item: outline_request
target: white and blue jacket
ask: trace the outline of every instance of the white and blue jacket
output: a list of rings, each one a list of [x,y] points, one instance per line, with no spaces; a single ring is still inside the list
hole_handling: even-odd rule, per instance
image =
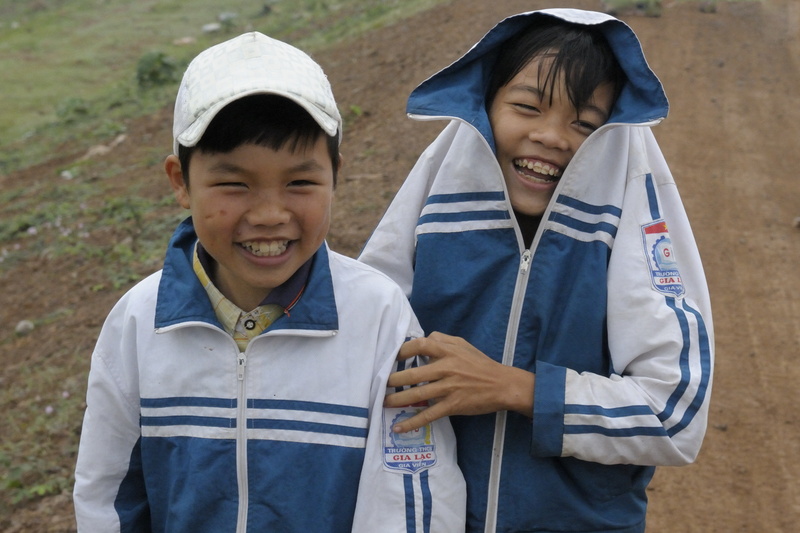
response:
[[[673,178],[650,129],[667,115],[668,103],[661,84],[645,61],[639,41],[628,25],[606,14],[564,9],[519,14],[502,21],[462,58],[421,84],[410,96],[407,111],[417,120],[451,120],[420,158],[359,257],[389,275],[405,290],[425,332],[439,331],[463,337],[493,359],[536,373],[533,419],[509,412],[451,418],[457,439],[459,461],[468,485],[467,531],[606,532],[644,532],[647,486],[657,465],[683,465],[696,459],[705,432],[712,380],[713,334],[707,285],[695,242]],[[528,25],[533,17],[558,17],[582,24],[600,24],[629,79],[608,122],[584,142],[564,173],[530,247],[526,249],[507,196],[484,103],[485,88],[498,45]]]
[[[396,366],[395,358],[402,342],[422,333],[405,296],[386,276],[322,246],[314,257],[308,283],[298,303],[240,353],[233,339],[223,330],[192,268],[192,250],[197,238],[189,220],[178,228],[169,246],[163,270],[142,281],[120,300],[107,318],[92,358],[86,410],[76,470],[74,498],[79,531],[90,533],[127,532],[321,532],[412,532],[463,531],[465,509],[464,482],[455,460],[454,437],[449,422],[436,423],[411,435],[393,436],[389,430],[396,417],[408,416],[409,409],[382,409],[387,377]]]

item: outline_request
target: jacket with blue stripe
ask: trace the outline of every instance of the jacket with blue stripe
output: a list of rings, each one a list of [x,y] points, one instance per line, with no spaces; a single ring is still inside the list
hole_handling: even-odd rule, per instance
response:
[[[425,332],[439,331],[464,338],[495,360],[536,373],[533,420],[513,412],[451,418],[456,433],[459,461],[468,485],[467,531],[591,531],[644,532],[647,487],[657,465],[681,465],[694,461],[705,433],[712,380],[713,336],[709,297],[703,269],[678,191],[650,128],[667,116],[668,104],[660,82],[647,65],[638,40],[628,26],[608,15],[567,9],[523,13],[503,20],[462,58],[421,84],[408,98],[409,116],[421,120],[450,119],[449,123],[418,160],[359,257],[389,275],[405,290]],[[579,23],[600,25],[629,78],[607,123],[587,138],[566,168],[530,247],[526,248],[509,202],[484,104],[484,90],[498,45],[527,26],[533,17],[559,17]]]
[[[407,409],[382,409],[387,377],[396,367],[395,357],[402,342],[422,333],[404,294],[387,277],[362,264],[321,247],[315,255],[306,288],[296,305],[240,352],[231,336],[221,329],[206,293],[192,270],[192,251],[197,238],[189,219],[178,228],[170,243],[163,270],[143,280],[120,300],[106,320],[92,358],[85,416],[77,464],[74,502],[80,532],[351,532],[423,532],[464,530],[464,481],[456,463],[454,437],[448,420],[433,424],[412,435],[393,436],[388,429],[398,416],[408,416]]]

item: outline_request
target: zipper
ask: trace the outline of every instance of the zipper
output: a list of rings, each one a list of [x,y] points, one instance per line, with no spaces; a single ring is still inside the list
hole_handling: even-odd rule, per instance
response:
[[[485,527],[485,533],[492,533],[496,532],[499,496],[499,487],[505,437],[505,431],[508,411],[499,411],[496,415],[488,488]],[[530,249],[526,249],[521,256],[509,318],[502,363],[510,367],[513,363],[520,317],[527,285],[533,253]]]
[[[529,270],[532,257],[532,253],[530,249],[526,249],[523,253],[521,259],[520,270],[520,274],[525,276],[526,279]]]
[[[237,360],[237,376],[239,381],[243,381],[245,376],[246,361],[246,357],[245,353],[239,353]]]
[[[280,330],[272,333],[267,333],[252,340],[244,352],[239,352],[237,358],[237,381],[238,385],[237,396],[237,411],[236,452],[237,479],[239,494],[237,525],[236,533],[246,533],[247,528],[249,493],[248,473],[247,432],[247,391],[246,386],[247,352],[252,344],[262,337],[280,335]],[[337,332],[333,331],[311,332],[302,331],[301,335],[311,337],[335,336]]]
[[[203,321],[190,321],[154,329],[156,333],[162,333],[185,327],[196,326],[212,329],[225,334],[230,340],[236,350],[237,398],[236,429],[236,455],[237,483],[239,496],[236,531],[238,533],[246,533],[247,527],[249,494],[247,454],[247,392],[246,387],[247,351],[241,352],[233,339],[221,328]],[[251,344],[262,337],[275,336],[285,334],[307,337],[331,337],[337,335],[338,331],[332,330],[277,330],[268,332],[252,340]]]
[[[239,495],[238,506],[237,533],[246,533],[247,524],[249,491],[248,483],[247,446],[246,422],[247,424],[246,383],[245,377],[247,358],[245,352],[240,352],[237,357],[237,405],[236,436],[236,453],[237,479]]]

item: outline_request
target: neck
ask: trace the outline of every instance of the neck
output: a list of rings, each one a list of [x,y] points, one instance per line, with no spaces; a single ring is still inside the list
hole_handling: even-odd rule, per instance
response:
[[[529,249],[541,221],[542,217],[541,215],[530,215],[524,214],[514,211],[515,216],[521,231],[525,247]]]

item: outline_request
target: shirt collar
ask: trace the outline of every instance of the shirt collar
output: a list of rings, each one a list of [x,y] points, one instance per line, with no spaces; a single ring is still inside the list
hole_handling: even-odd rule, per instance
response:
[[[271,305],[279,305],[287,312],[296,304],[303,292],[307,283],[313,261],[313,257],[307,261],[285,282],[279,286],[272,289],[265,299],[259,304],[260,306]],[[210,276],[214,271],[214,260],[198,240],[196,250],[199,261],[206,273]]]

